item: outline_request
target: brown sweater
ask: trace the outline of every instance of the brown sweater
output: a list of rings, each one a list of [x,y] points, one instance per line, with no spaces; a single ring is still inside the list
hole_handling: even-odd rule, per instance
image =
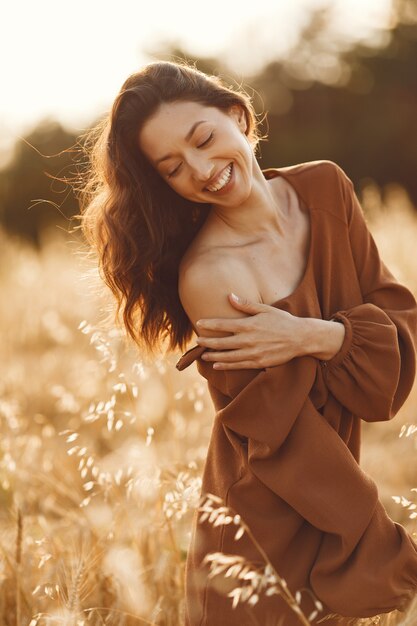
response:
[[[345,337],[340,351],[327,362],[310,356],[300,356],[278,366],[259,369],[216,370],[199,356],[208,348],[196,345],[182,355],[176,365],[180,371],[196,360],[199,373],[205,378],[216,411],[203,473],[201,494],[214,493],[243,518],[279,575],[284,578],[292,595],[301,590],[301,607],[307,616],[314,610],[313,598],[320,599],[324,608],[317,620],[329,613],[354,617],[366,617],[398,609],[404,611],[417,592],[417,545],[402,525],[391,520],[379,499],[376,483],[359,466],[361,419],[368,422],[392,420],[407,398],[415,379],[417,336],[417,303],[411,292],[398,282],[380,258],[352,184],[343,170],[332,161],[322,160],[263,170],[265,178],[282,175],[309,208],[311,229],[309,256],[304,276],[293,293],[272,304],[297,316],[336,320],[346,326]],[[245,603],[232,607],[232,599],[225,594],[242,582],[222,575],[208,579],[209,564],[201,564],[206,553],[240,554],[260,568],[266,564],[246,533],[235,541],[236,526],[232,524],[214,526],[207,520],[197,523],[203,513],[195,511],[186,568],[186,626],[244,626],[278,624],[299,626],[299,618],[278,595],[265,596],[261,591],[259,601],[252,607]],[[325,625],[354,623],[329,619]]]

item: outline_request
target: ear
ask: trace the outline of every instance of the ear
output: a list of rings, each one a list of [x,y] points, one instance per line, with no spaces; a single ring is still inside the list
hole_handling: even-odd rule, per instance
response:
[[[229,114],[235,119],[240,129],[243,133],[246,133],[247,126],[245,114],[243,107],[237,104],[235,104],[231,106],[229,110]]]

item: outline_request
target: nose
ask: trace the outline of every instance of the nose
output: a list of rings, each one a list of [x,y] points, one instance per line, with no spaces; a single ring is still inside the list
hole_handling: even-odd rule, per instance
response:
[[[213,176],[214,172],[214,165],[206,161],[200,160],[195,160],[191,165],[194,177],[200,182],[204,182],[208,180]]]

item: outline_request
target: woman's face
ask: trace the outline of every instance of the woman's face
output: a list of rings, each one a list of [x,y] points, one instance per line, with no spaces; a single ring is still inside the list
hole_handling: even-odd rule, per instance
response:
[[[195,202],[228,205],[238,204],[250,193],[254,153],[245,132],[246,122],[242,107],[234,106],[228,111],[188,101],[176,101],[171,103],[163,103],[146,122],[139,133],[138,140],[139,147],[147,159],[174,191],[185,198]]]

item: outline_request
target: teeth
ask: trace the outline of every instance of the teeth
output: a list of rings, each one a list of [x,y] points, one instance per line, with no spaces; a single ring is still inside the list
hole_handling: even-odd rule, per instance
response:
[[[210,191],[214,192],[219,190],[225,186],[229,181],[231,176],[232,164],[230,164],[219,179],[217,183],[215,185],[209,186],[206,188]]]

